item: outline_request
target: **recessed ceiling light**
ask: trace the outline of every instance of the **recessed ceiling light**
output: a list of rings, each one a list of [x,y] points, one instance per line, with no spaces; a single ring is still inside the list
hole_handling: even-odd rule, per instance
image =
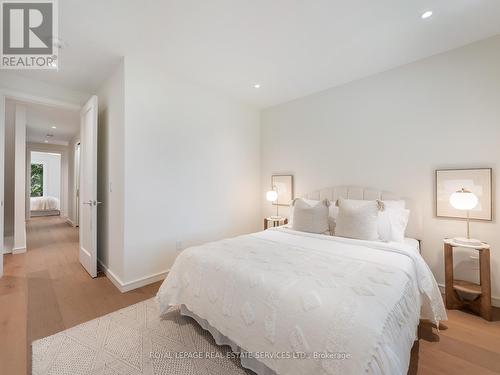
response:
[[[433,14],[433,12],[431,11],[427,11],[425,12],[421,15],[422,20],[423,19],[427,19],[430,18]]]
[[[57,127],[55,126],[51,126],[52,129],[57,129]]]
[[[46,140],[43,142],[47,143],[50,141]]]
[[[256,89],[258,89],[262,86],[259,84],[254,84],[254,86],[252,86]]]

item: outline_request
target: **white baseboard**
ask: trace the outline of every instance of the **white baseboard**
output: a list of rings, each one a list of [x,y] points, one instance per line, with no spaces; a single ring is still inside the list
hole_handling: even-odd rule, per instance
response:
[[[19,254],[26,253],[27,249],[26,238],[27,240],[26,230],[26,226],[25,224],[23,229],[22,229],[24,232],[24,242],[23,246],[15,247],[12,248],[12,254]]]
[[[12,250],[12,254],[19,254],[26,253],[27,249],[26,247],[20,247],[16,248],[13,248]]]
[[[155,274],[141,278],[128,282],[124,282],[118,277],[107,267],[98,259],[98,263],[100,268],[115,286],[123,293],[136,289],[155,282],[164,280],[169,271],[168,270]]]
[[[75,227],[75,225],[72,220],[68,217],[65,217],[66,222],[72,226],[73,227]]]
[[[14,237],[13,235],[9,235],[4,237],[4,246],[3,253],[6,254],[19,254],[26,253],[27,250],[26,243],[22,246],[18,247],[14,247]],[[26,231],[25,233],[25,239],[26,237]],[[0,252],[1,254],[1,249]]]
[[[500,297],[494,296],[492,296],[492,305],[500,308]],[[438,285],[442,294],[446,293],[445,292],[445,285],[440,283]]]

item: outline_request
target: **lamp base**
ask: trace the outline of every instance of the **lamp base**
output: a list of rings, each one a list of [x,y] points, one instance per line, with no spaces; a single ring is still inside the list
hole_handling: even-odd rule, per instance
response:
[[[459,238],[453,238],[453,241],[458,244],[461,245],[474,247],[472,246],[480,246],[484,244],[479,240],[477,239]]]

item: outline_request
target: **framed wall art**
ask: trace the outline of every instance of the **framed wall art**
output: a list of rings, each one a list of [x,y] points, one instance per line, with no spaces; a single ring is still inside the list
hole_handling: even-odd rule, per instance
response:
[[[449,201],[452,194],[463,189],[471,192],[477,197],[478,201],[477,205],[469,211],[470,219],[477,220],[491,221],[493,219],[492,200],[492,168],[475,168],[473,169],[444,169],[436,170],[435,177],[436,216],[448,218],[467,218],[467,212],[454,208]]]
[[[272,189],[276,191],[278,195],[277,200],[272,204],[275,205],[284,206],[288,206],[294,198],[293,185],[293,175],[273,175],[271,181]]]

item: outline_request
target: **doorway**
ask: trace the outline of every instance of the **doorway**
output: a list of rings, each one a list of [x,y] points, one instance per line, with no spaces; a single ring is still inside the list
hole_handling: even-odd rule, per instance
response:
[[[13,246],[1,248],[4,255],[6,251],[14,254],[27,251],[26,222],[34,220],[44,221],[48,224],[78,226],[79,240],[79,261],[92,277],[97,277],[97,210],[99,203],[97,197],[97,97],[93,96],[84,106],[54,102],[49,99],[18,94],[14,96],[0,96],[1,102],[0,159],[6,158],[5,163],[1,160],[2,188],[7,190],[8,199],[1,197],[3,202],[7,201],[11,204],[2,217],[0,236],[0,242],[13,242]],[[80,141],[80,135],[85,139]]]
[[[31,151],[30,156],[29,170],[28,174],[30,177],[29,182],[29,188],[27,192],[29,195],[29,202],[30,218],[48,216],[61,216],[61,189],[65,187],[62,180],[61,165],[62,154],[58,153]]]

